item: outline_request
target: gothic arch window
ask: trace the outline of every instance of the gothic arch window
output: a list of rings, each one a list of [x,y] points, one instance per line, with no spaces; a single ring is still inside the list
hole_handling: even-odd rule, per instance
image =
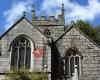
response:
[[[79,65],[80,61],[79,63],[80,59],[80,55],[78,51],[78,49],[72,48],[71,48],[66,51],[65,60],[65,73],[67,77],[72,77],[73,75],[74,72],[75,74],[75,67],[77,64],[77,69],[78,79],[79,77],[79,73],[80,75],[79,69],[80,71],[79,67],[80,63]]]
[[[29,39],[23,36],[21,36],[17,38],[12,45],[11,56],[11,66],[14,67],[19,68],[23,67],[29,69],[31,65],[31,44]]]
[[[45,29],[44,32],[44,33],[48,38],[51,34],[51,33],[49,29]]]

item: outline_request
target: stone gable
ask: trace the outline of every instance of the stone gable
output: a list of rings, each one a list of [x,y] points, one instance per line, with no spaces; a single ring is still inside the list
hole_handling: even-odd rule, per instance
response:
[[[79,51],[83,58],[81,60],[80,67],[81,71],[80,69],[81,77],[80,75],[81,80],[100,80],[100,75],[99,77],[100,71],[100,47],[88,37],[83,33],[76,28],[74,27],[73,27],[69,30],[67,30],[69,31],[65,33],[61,39],[59,39],[58,43],[57,41],[57,46],[61,56],[63,57],[64,54],[65,56],[66,51],[65,53],[66,49],[67,49],[73,46],[77,47]]]
[[[10,47],[12,43],[14,40],[15,39],[19,36],[22,35],[24,35],[28,37],[32,40],[34,45],[36,46],[34,47],[38,47],[43,49],[43,39],[45,43],[47,39],[41,32],[42,31],[40,31],[36,28],[24,18],[25,19],[23,19],[10,30],[2,37],[1,41],[2,41],[1,49],[0,64],[1,62],[0,69],[0,73],[6,73],[4,72],[9,71],[10,67],[11,60],[10,62],[11,59],[10,58],[11,55],[9,49],[10,51]],[[39,64],[35,64],[33,67],[37,69],[42,69],[42,65],[41,64],[39,66]],[[48,51],[46,52],[49,53],[50,53],[50,51],[49,47],[47,47]],[[50,57],[50,55],[48,54],[48,60]],[[40,64],[41,63],[42,60],[40,58],[39,62],[40,60]],[[50,71],[50,66],[48,70]],[[50,63],[49,61],[48,64]],[[37,60],[38,62],[38,59]]]

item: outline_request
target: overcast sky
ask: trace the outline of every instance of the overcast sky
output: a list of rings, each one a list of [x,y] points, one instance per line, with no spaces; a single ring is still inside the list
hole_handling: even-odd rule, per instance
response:
[[[100,24],[100,0],[0,0],[0,35],[2,34],[12,25],[19,19],[21,18],[23,12],[26,11],[27,18],[29,18],[30,20],[32,7],[33,3],[35,6],[35,8],[37,16],[45,15],[49,16],[47,15],[55,15],[57,17],[58,13],[59,15],[61,11],[61,4],[64,3],[65,11],[65,20],[66,24],[71,23],[69,22],[73,20],[76,21],[79,19],[83,19],[82,20],[90,22],[91,24],[95,26],[99,24]]]

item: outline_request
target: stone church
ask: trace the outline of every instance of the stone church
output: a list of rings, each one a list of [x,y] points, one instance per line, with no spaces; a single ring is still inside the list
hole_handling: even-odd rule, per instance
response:
[[[58,15],[58,19],[53,16],[47,16],[49,17],[43,16],[39,17],[36,16],[34,8],[33,7],[32,14],[32,19],[31,21],[27,19],[25,15],[24,15],[0,37],[0,80],[5,80],[5,77],[4,77],[7,71],[10,71],[11,67],[14,66],[19,69],[23,64],[23,66],[25,69],[29,69],[31,71],[40,71],[38,72],[46,71],[46,72],[48,76],[48,80],[100,80],[100,46],[97,44],[84,33],[82,32],[73,24],[66,29],[65,29],[64,10],[64,4],[62,4],[61,10],[61,14]],[[32,54],[33,50],[35,50],[35,48],[39,48],[43,50],[45,52],[44,53],[41,57],[37,58]]]

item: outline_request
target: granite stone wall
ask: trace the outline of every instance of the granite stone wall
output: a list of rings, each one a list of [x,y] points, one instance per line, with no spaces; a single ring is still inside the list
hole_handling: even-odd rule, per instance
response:
[[[64,26],[58,25],[60,26],[54,25],[53,26],[51,25],[47,26],[35,26],[39,29],[39,31],[40,29],[43,34],[45,30],[48,29],[49,29],[52,37],[54,41],[58,39],[64,32]]]

